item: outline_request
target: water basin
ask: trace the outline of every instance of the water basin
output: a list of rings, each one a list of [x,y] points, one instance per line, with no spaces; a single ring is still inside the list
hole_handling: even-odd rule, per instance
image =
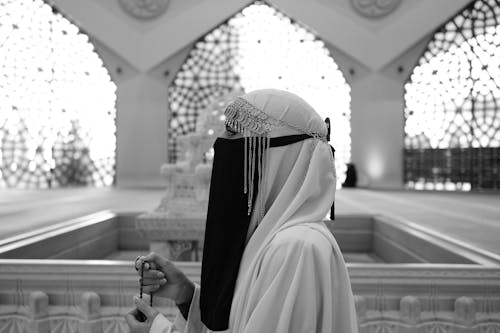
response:
[[[347,262],[380,264],[397,263],[433,263],[495,265],[500,263],[499,257],[474,248],[466,244],[404,221],[399,221],[383,216],[357,215],[340,215],[333,221],[324,221],[335,237]],[[136,219],[139,213],[114,213],[107,210],[37,230],[4,240],[0,244],[0,258],[21,259],[63,259],[96,260],[133,260],[137,255],[146,253],[149,249],[149,242],[136,228]],[[180,257],[180,261],[198,261],[202,259],[203,230],[192,231],[192,239],[186,238],[191,245]]]

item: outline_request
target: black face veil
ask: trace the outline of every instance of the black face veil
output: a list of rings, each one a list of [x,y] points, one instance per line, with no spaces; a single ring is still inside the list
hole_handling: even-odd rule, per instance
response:
[[[230,139],[218,138],[214,145],[215,154],[213,163],[205,235],[202,266],[200,306],[201,310],[201,320],[208,329],[215,331],[228,330],[230,312],[233,295],[242,255],[245,248],[245,243],[252,212],[262,176],[263,169],[251,166],[263,165],[266,153],[258,154],[248,152],[251,150],[263,152],[270,148],[287,145],[311,138],[306,134],[279,137],[263,140],[253,140],[251,144],[247,143],[248,138]],[[246,177],[247,169],[251,171],[251,177]]]

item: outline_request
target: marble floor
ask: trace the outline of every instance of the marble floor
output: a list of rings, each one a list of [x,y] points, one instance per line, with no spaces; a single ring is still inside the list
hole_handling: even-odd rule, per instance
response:
[[[383,214],[439,232],[446,236],[452,237],[484,250],[500,254],[500,193],[456,193],[401,191],[381,191],[362,189],[344,189],[337,192],[336,205],[337,214]],[[131,189],[107,188],[103,189],[87,188],[68,188],[70,189],[38,190],[0,190],[0,240],[17,234],[102,210],[112,210],[118,212],[140,212],[153,210],[159,203],[163,193],[161,189]]]
[[[442,234],[468,243],[475,247],[498,254],[500,254],[500,193],[454,193],[410,191],[378,191],[359,189],[345,189],[338,192],[336,204],[339,213],[356,213],[379,214],[387,215],[399,220],[418,225],[438,232]]]

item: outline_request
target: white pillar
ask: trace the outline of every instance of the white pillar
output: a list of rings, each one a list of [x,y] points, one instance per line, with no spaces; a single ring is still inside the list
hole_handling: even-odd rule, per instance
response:
[[[403,132],[404,114],[403,83],[376,72],[372,72],[361,79],[354,81],[351,85],[351,128],[352,150],[352,160],[358,172],[359,186],[364,186],[372,188],[402,188]]]

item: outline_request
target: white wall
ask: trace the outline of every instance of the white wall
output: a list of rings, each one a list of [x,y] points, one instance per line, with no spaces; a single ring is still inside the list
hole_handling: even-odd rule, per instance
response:
[[[160,166],[167,161],[169,108],[168,106],[167,89],[175,74],[182,64],[190,49],[190,45],[148,72],[141,72],[136,70],[129,64],[99,41],[94,39],[93,42],[99,54],[117,87],[117,99],[116,103],[117,113],[116,124],[117,128],[116,175],[116,184],[120,187],[164,187],[165,183],[160,174]]]

